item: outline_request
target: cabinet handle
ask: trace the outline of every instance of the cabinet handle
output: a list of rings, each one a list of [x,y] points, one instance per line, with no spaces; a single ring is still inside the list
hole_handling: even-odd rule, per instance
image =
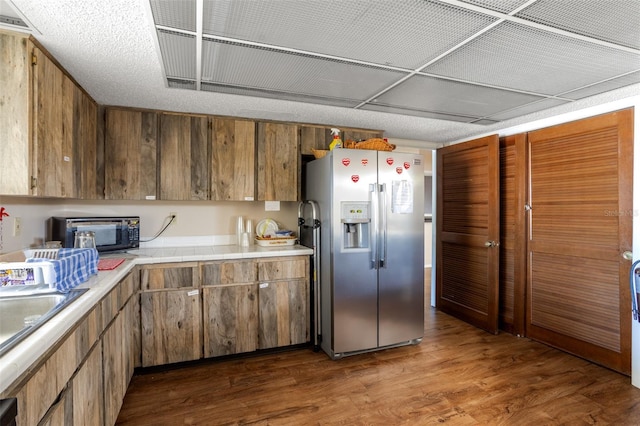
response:
[[[269,283],[260,283],[259,286],[259,288],[265,288],[269,287]]]

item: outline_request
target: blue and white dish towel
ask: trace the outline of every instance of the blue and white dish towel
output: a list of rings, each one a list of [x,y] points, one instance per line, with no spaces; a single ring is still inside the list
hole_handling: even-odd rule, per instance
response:
[[[47,262],[53,264],[54,272],[56,278],[54,283],[47,283],[58,291],[65,293],[88,280],[91,275],[97,274],[97,268],[99,257],[97,250],[85,248],[78,249],[72,248],[60,248],[58,254],[58,259],[32,258],[26,259],[26,262]]]

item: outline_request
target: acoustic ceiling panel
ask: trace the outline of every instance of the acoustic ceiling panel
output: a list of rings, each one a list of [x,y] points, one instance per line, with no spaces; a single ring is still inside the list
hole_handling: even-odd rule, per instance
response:
[[[523,5],[530,0],[462,0],[463,2],[483,7],[492,10],[507,14],[515,10]]]
[[[196,61],[194,53],[196,49],[196,40],[195,36],[171,31],[158,30],[157,34],[165,71],[167,77],[174,77],[188,79],[196,79]]]
[[[287,53],[273,49],[252,47],[233,43],[227,43],[205,40],[203,44],[203,69],[202,78],[204,82],[299,94],[309,96],[317,96],[342,100],[359,100],[364,99],[381,90],[401,78],[404,74],[396,71],[313,57],[308,55]]]
[[[487,118],[497,121],[501,121],[546,109],[564,104],[570,101],[549,98],[547,99],[540,100],[516,107],[508,109],[490,116]]]
[[[640,0],[435,0],[279,0],[275,1],[231,0],[149,0],[168,87],[294,101],[481,124],[512,118],[640,82]]]
[[[196,32],[196,0],[151,0],[150,2],[154,20],[156,25]]]
[[[429,0],[405,0],[400,3],[386,0],[333,1],[321,0],[237,1],[204,0],[204,33],[208,35],[221,36],[243,41],[258,42],[270,45],[384,65],[414,69],[429,61],[498,19],[490,16]]]
[[[626,75],[597,84],[591,85],[584,88],[569,92],[562,95],[563,97],[576,100],[591,96],[631,85],[640,83],[640,70]],[[639,89],[638,93],[640,93]]]
[[[476,117],[485,117],[506,109],[515,107],[542,99],[538,96],[474,85],[442,79],[416,75],[376,98],[375,103],[398,107],[408,107],[419,110]]]
[[[426,72],[473,82],[549,95],[556,95],[607,79],[640,69],[640,56],[636,54],[510,22],[504,22],[424,70]]]
[[[332,98],[279,91],[263,89],[231,86],[204,82],[201,85],[201,90],[204,91],[229,94],[282,100],[311,103],[321,105],[325,105],[348,108],[354,108],[361,102],[352,100]]]
[[[640,38],[638,31],[640,24],[640,2],[636,0],[626,0],[612,1],[608,0],[598,1],[572,0],[539,0],[515,15],[528,20],[582,35],[634,48],[640,50]]]
[[[381,105],[374,103],[370,103],[362,106],[361,109],[366,110],[399,114],[418,117],[466,123],[472,123],[477,121],[479,117],[472,117],[456,114],[437,113],[437,112],[419,110],[403,107],[397,107],[385,105]]]

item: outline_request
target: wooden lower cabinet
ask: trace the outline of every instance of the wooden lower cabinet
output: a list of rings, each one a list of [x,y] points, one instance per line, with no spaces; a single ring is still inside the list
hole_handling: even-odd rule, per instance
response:
[[[308,257],[303,256],[262,259],[240,260],[209,262],[202,264],[204,347],[204,357],[210,357],[250,352],[260,349],[267,349],[305,343],[309,341],[309,326]]]
[[[198,359],[202,357],[202,331],[201,298],[199,289],[180,289],[176,290],[141,292],[142,363],[143,367],[167,364]]]
[[[308,286],[305,280],[293,280],[291,281],[278,281],[259,284],[259,349],[265,349],[300,344],[309,342]]]
[[[258,347],[258,298],[257,283],[251,281],[250,283],[226,285],[208,286],[203,288],[204,343],[204,357],[211,357],[255,351]]]
[[[133,375],[136,358],[139,358],[139,351],[135,352],[139,346],[134,339],[140,334],[135,332],[135,317],[139,304],[137,296],[133,296],[128,302],[117,317],[105,332],[102,339],[103,347],[103,364],[104,400],[104,425],[114,425],[120,410],[130,381]]]
[[[104,391],[101,370],[102,372],[102,341],[99,341],[80,368],[71,382],[73,399],[73,425],[98,425],[102,424],[103,418],[103,403],[102,396]]]
[[[32,373],[0,395],[1,398],[15,396],[18,401],[17,425],[114,425],[129,382],[133,374],[133,368],[139,357],[139,333],[135,329],[139,312],[138,292],[139,276],[134,270],[110,291],[77,325],[59,344],[36,365],[32,366]]]
[[[141,324],[141,348],[142,356],[141,365],[145,367],[194,360],[202,358],[202,305],[199,280],[200,275],[197,262],[180,262],[176,263],[146,265],[141,272],[140,314]]]

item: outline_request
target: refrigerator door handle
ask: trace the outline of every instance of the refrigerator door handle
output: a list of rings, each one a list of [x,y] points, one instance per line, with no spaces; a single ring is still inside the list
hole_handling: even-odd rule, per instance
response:
[[[371,241],[372,247],[370,254],[370,269],[377,269],[378,265],[378,255],[377,251],[378,247],[377,235],[378,221],[378,204],[379,198],[377,194],[378,186],[375,182],[369,185],[369,200],[371,207],[371,225],[369,231],[369,240]]]
[[[387,198],[386,194],[387,188],[386,182],[380,185],[380,192],[379,196],[381,201],[380,202],[381,207],[380,210],[380,215],[382,219],[381,232],[382,240],[380,244],[380,253],[379,268],[386,268],[387,248]]]

